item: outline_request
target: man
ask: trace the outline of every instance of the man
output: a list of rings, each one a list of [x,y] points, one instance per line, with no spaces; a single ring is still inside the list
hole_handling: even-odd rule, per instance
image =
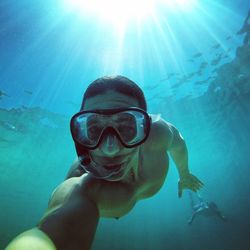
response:
[[[118,218],[128,213],[139,200],[150,197],[159,191],[164,182],[168,169],[169,161],[166,153],[168,149],[176,164],[180,178],[178,185],[178,193],[181,198],[183,189],[187,188],[196,191],[202,187],[203,183],[190,173],[188,167],[188,156],[185,141],[174,126],[160,118],[154,120],[146,111],[147,107],[143,92],[135,83],[125,77],[117,76],[113,77],[104,77],[96,80],[88,87],[84,95],[80,112],[74,115],[71,120],[71,131],[79,161],[74,163],[64,182],[56,188],[52,195],[48,209],[37,227],[21,235],[10,244],[7,250],[34,249],[30,247],[24,248],[32,244],[38,249],[44,249],[75,250],[89,249],[93,240],[99,218],[104,217]]]
[[[189,192],[190,199],[191,203],[191,208],[192,206],[193,213],[188,223],[190,225],[192,224],[195,217],[201,215],[201,216],[210,217],[215,216],[213,217],[218,217],[225,222],[227,221],[226,217],[220,212],[215,202],[208,202],[204,201],[200,195],[198,193],[197,195],[199,202],[200,203],[195,204],[194,201],[193,197],[191,192]]]

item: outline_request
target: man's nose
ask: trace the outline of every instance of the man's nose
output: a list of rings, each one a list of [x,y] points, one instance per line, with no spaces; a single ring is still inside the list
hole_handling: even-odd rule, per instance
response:
[[[100,145],[100,147],[101,151],[107,155],[112,157],[113,156],[119,152],[121,148],[121,144],[120,144],[119,140],[115,134],[109,133],[108,134],[104,136],[102,141]]]

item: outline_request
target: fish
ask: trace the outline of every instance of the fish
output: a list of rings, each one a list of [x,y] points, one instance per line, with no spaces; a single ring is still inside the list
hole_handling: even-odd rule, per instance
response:
[[[200,69],[195,73],[199,76],[203,75],[202,74],[202,69]]]
[[[0,90],[0,97],[4,96],[9,97],[10,97],[8,94]]]
[[[31,95],[33,94],[34,93],[28,90],[24,90],[24,92],[30,95]]]
[[[200,65],[199,69],[203,69],[209,64],[206,62],[202,62]]]
[[[211,78],[211,76],[209,77],[208,78],[204,80],[198,81],[195,82],[196,85],[201,85],[208,82]]]
[[[218,43],[216,44],[210,48],[214,49],[217,49],[221,47],[222,46]]]
[[[221,54],[216,57],[218,58],[215,58],[215,59],[211,61],[211,65],[213,65],[213,66],[218,64],[221,60],[222,58],[222,54]]]
[[[195,54],[191,57],[196,58],[201,57],[203,54],[199,52]]]
[[[6,129],[13,131],[17,131],[17,130],[16,126],[11,123],[7,121],[0,121],[0,126],[4,127]]]
[[[196,73],[197,72],[192,72],[187,75],[188,79],[191,79]]]
[[[180,75],[177,73],[170,73],[166,75],[168,76],[167,77],[160,80],[161,82],[164,81],[168,80],[174,76]]]
[[[0,142],[3,143],[9,143],[10,141],[2,137],[0,137]]]

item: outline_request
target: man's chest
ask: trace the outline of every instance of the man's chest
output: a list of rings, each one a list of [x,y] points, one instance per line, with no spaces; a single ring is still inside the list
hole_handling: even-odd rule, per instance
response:
[[[144,155],[143,165],[141,167],[140,171],[139,171],[142,184],[138,189],[137,191],[137,195],[138,199],[144,199],[152,196],[158,192],[164,183],[168,170],[169,164],[169,160],[168,156],[166,152],[155,152],[152,150],[148,150]]]
[[[101,216],[106,217],[119,217],[129,212],[134,206],[137,201],[141,199],[147,198],[154,195],[160,189],[164,182],[167,173],[168,167],[168,157],[166,153],[162,154],[151,154],[154,152],[144,152],[140,161],[138,168],[138,172],[135,176],[131,176],[131,182],[126,183],[118,182],[120,183],[110,182],[103,182],[99,189],[97,196],[98,204]]]
[[[134,206],[136,202],[135,191],[134,186],[132,185],[121,183],[106,183],[101,185],[99,189],[98,194],[96,194],[96,198],[101,218],[102,217],[120,217],[128,213]]]

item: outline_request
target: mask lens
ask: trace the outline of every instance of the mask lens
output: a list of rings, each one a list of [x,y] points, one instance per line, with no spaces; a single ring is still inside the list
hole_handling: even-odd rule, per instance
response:
[[[100,118],[98,114],[93,114],[88,116],[86,127],[87,131],[87,136],[89,140],[93,142],[97,142],[99,139],[103,129],[102,123],[102,119]]]
[[[144,114],[140,112],[136,111],[128,111],[123,113],[123,118],[127,117],[125,118],[127,119],[123,119],[123,122],[119,123],[117,129],[122,140],[125,145],[131,146],[138,143],[143,140],[146,136],[145,129],[145,122],[146,118]]]
[[[72,120],[71,129],[74,140],[83,145],[87,147],[93,147],[97,145],[103,129],[101,126],[100,122],[99,115],[94,113],[82,113],[84,114],[80,114],[73,119]]]
[[[126,112],[118,114],[119,118],[117,119],[116,128],[118,131],[120,136],[124,143],[131,142],[136,135],[137,131],[136,125],[136,121],[134,115]]]
[[[113,128],[113,132],[117,134],[121,142],[124,146],[131,147],[138,144],[144,140],[148,136],[149,130],[149,119],[148,115],[144,112],[137,110],[131,108],[131,109],[119,111],[100,111],[100,113],[97,111],[90,111],[82,112],[74,116],[71,121],[71,130],[74,140],[87,148],[93,148],[97,146],[100,142],[101,138],[105,132],[107,128]]]

